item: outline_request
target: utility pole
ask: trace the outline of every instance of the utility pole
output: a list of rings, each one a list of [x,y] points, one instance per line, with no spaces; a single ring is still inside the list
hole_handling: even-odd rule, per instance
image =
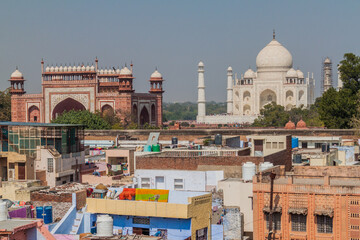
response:
[[[270,175],[271,182],[270,183],[270,204],[269,221],[269,227],[268,240],[274,239],[273,238],[273,189],[274,181],[276,174],[271,172]]]

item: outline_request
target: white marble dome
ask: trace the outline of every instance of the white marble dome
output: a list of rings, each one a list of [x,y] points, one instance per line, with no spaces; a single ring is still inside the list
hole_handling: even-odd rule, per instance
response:
[[[227,70],[228,71],[232,71],[232,67],[230,65]]]
[[[49,72],[50,71],[50,67],[48,65],[45,70],[45,72]]]
[[[288,78],[297,78],[298,76],[297,71],[292,68],[291,69],[287,71],[286,76]]]
[[[304,75],[302,71],[298,69],[299,70],[296,70],[298,77],[298,78],[303,79],[304,77]]]
[[[162,78],[162,77],[161,73],[156,70],[151,74],[151,78]]]
[[[256,75],[254,71],[250,68],[245,72],[244,77],[245,78],[256,78]]]
[[[291,68],[293,64],[292,56],[290,52],[277,41],[278,40],[273,39],[270,43],[261,50],[257,56],[256,60],[256,64],[259,71],[263,68]]]
[[[11,74],[11,78],[22,78],[23,76],[23,74],[17,69]]]
[[[204,64],[201,60],[198,64],[199,67],[204,67]]]
[[[130,70],[126,67],[122,68],[120,71],[120,75],[131,75],[132,74]]]

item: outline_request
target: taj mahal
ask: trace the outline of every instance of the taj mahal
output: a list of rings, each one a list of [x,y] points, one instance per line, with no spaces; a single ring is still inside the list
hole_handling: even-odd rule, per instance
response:
[[[298,107],[302,106],[306,107],[314,102],[314,96],[315,82],[313,76],[308,73],[307,78],[304,78],[304,74],[301,70],[293,68],[293,59],[291,53],[280,43],[275,38],[275,33],[274,31],[273,38],[258,54],[256,58],[256,72],[249,68],[238,80],[237,75],[233,76],[233,70],[231,66],[227,68],[227,113],[222,115],[206,115],[205,85],[204,68],[204,64],[201,60],[198,65],[198,108],[197,123],[213,124],[252,123],[259,115],[262,108],[266,105],[272,102],[284,106],[287,111],[294,107]]]

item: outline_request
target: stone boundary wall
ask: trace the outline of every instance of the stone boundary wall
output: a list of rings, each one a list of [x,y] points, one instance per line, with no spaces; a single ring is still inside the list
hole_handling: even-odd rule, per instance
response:
[[[72,203],[72,193],[70,192],[56,193],[37,191],[39,192],[32,192],[30,195],[30,199],[31,201],[44,202],[59,202],[59,203],[63,202]],[[76,200],[77,210],[79,210],[86,205],[86,190],[81,190],[76,192]]]

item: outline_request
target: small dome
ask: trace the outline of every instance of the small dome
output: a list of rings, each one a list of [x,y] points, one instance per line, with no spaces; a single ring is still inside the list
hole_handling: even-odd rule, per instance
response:
[[[55,72],[59,72],[59,67],[56,65],[54,69]]]
[[[304,77],[304,75],[302,71],[298,69],[299,70],[296,70],[298,78],[303,79]]]
[[[330,64],[331,62],[330,58],[328,56],[324,61],[325,64]]]
[[[87,65],[86,67],[86,71],[89,71],[90,70],[90,66]]]
[[[105,69],[104,72],[104,74],[108,74],[108,69]]]
[[[64,71],[62,66],[59,67],[59,72],[63,72]]]
[[[122,68],[120,71],[120,75],[132,75],[132,72],[126,67]]]
[[[77,71],[77,67],[75,65],[72,67],[72,71],[75,71],[73,72]]]
[[[248,79],[249,78],[256,78],[255,72],[250,68],[245,72],[244,77],[244,78]]]
[[[102,69],[100,69],[100,74],[104,74],[104,70]]]
[[[45,70],[45,72],[49,72],[50,71],[50,67],[48,65]]]
[[[116,73],[119,74],[120,74],[120,69],[116,69]]]
[[[161,72],[160,74],[157,70],[156,70],[151,74],[151,78],[162,78]]]
[[[227,70],[228,71],[232,71],[232,67],[230,65]]]
[[[306,123],[301,119],[296,125],[296,129],[307,129]]]
[[[85,71],[86,69],[87,68],[83,65],[81,68],[81,71]]]
[[[286,123],[285,128],[286,129],[295,129],[295,125],[290,119],[288,123]]]
[[[198,64],[199,67],[204,67],[204,64],[201,60]]]
[[[274,39],[262,49],[257,56],[256,60],[256,64],[258,69],[259,70],[263,68],[269,69],[267,68],[291,68],[293,63],[292,56],[290,52],[276,40]]]
[[[81,71],[81,67],[80,64],[77,68],[77,71]]]
[[[23,78],[23,74],[17,69],[11,74],[11,78]]]
[[[90,71],[95,71],[95,68],[92,64],[90,67]]]
[[[292,68],[288,70],[286,74],[286,77],[289,78],[297,78],[298,76],[297,71]]]
[[[50,68],[50,72],[54,72],[54,67],[52,65]]]
[[[63,69],[64,72],[67,72],[68,71],[68,67],[65,65]]]

